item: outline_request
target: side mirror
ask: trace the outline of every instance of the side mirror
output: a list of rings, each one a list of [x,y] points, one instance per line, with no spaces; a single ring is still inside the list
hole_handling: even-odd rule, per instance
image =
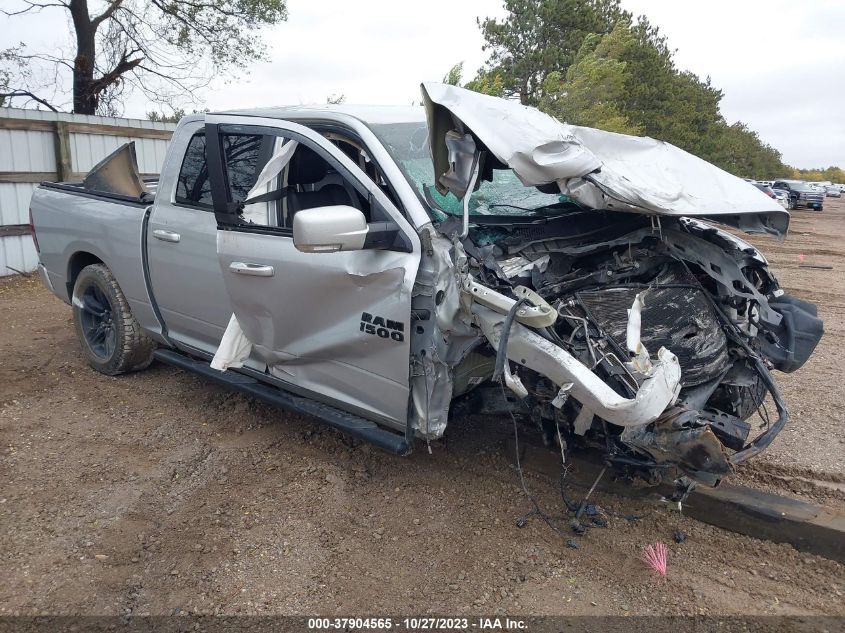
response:
[[[353,206],[337,205],[302,210],[295,213],[293,219],[293,237],[294,245],[299,251],[316,253],[360,250],[364,248],[369,228],[364,214]]]

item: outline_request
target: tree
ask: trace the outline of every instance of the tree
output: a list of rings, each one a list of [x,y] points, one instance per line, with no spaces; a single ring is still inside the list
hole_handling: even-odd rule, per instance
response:
[[[630,16],[620,8],[619,0],[505,0],[504,5],[509,14],[503,19],[487,18],[478,22],[485,40],[483,49],[491,54],[484,71],[502,78],[503,96],[518,96],[522,104],[535,105],[539,102],[539,92],[548,74],[554,71],[564,75],[574,60],[585,38],[592,33],[604,34],[610,32],[618,20]]]
[[[11,106],[14,99],[22,100],[22,106],[30,102],[35,102],[55,111],[54,107],[43,98],[33,93],[25,87],[31,79],[31,71],[22,54],[23,44],[0,51],[0,107]]]
[[[179,100],[195,101],[193,94],[217,75],[230,76],[264,55],[265,48],[258,33],[258,29],[287,19],[286,0],[89,0],[65,0],[10,0],[18,5],[1,10],[7,17],[53,9],[65,10],[73,27],[73,53],[65,56],[51,52],[19,52],[21,58],[53,67],[58,72],[72,73],[73,113],[116,113],[125,90],[137,89],[156,102],[169,103]]]
[[[464,87],[480,93],[498,97],[505,97],[504,79],[499,71],[492,71],[490,72],[480,71],[476,78],[468,82]]]
[[[148,111],[146,114],[148,120],[154,122],[177,123],[184,117],[190,114],[202,114],[209,112],[207,108],[200,110],[195,109],[190,113],[189,113],[183,108],[173,108],[170,114],[166,114],[164,111],[160,112],[156,111]]]
[[[715,137],[715,147],[713,153],[705,158],[729,172],[739,176],[760,179],[776,177],[783,174],[789,170],[782,162],[780,153],[770,146],[762,142],[757,133],[750,129],[743,122],[737,122],[731,125],[724,123],[717,129]]]
[[[671,143],[742,177],[770,177],[790,170],[782,163],[780,154],[740,121],[729,126],[720,112],[721,91],[692,73],[677,69],[666,38],[643,15],[635,20],[619,6],[618,0],[505,0],[508,15],[501,21],[489,18],[479,23],[490,56],[486,65],[466,87],[481,92],[507,97],[518,96],[522,104],[535,105],[563,121],[623,133],[645,135]]]
[[[786,177],[815,182],[821,181],[822,182],[829,181],[833,183],[841,184],[845,183],[845,170],[836,166],[832,166],[827,168],[803,169],[789,168],[789,173],[781,174]]]
[[[461,79],[463,71],[463,62],[459,62],[452,67],[443,78],[443,83],[446,84],[456,86],[460,86]]]
[[[559,71],[550,72],[543,83],[539,105],[541,109],[566,122],[625,134],[639,134],[642,129],[623,112],[624,94],[629,78],[629,73],[626,62],[620,60],[620,54],[632,36],[625,22],[619,22],[608,35],[590,34],[586,37],[575,59],[566,72],[565,79]]]

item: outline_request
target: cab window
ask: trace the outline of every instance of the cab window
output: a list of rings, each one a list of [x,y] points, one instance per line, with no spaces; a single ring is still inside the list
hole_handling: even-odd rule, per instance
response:
[[[241,204],[239,221],[243,224],[292,229],[294,215],[300,210],[339,205],[351,206],[362,211],[369,222],[370,208],[368,199],[358,191],[357,187],[344,176],[334,161],[304,143],[278,135],[241,135],[223,133],[222,138],[223,161],[228,184],[229,201]],[[258,180],[266,165],[269,170]]]

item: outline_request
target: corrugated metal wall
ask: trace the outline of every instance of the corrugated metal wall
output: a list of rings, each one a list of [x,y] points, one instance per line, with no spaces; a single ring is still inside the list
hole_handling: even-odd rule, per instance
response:
[[[78,179],[100,160],[126,142],[134,140],[140,171],[144,174],[159,173],[163,164],[170,133],[175,129],[175,124],[153,122],[144,120],[69,114],[12,108],[0,108],[0,276],[33,270],[37,264],[37,256],[30,236],[22,225],[28,224],[28,208],[32,192],[41,180],[58,180],[60,174],[64,180]],[[57,122],[61,122],[65,141],[61,140]]]

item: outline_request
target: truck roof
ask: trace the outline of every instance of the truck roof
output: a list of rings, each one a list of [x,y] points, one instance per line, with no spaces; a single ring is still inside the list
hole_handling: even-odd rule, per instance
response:
[[[380,124],[410,122],[420,122],[425,120],[425,109],[421,106],[403,106],[328,104],[317,104],[315,105],[298,105],[251,109],[241,109],[215,113],[272,118],[288,118],[307,119],[314,118],[342,120],[346,117],[353,117],[367,124]]]

